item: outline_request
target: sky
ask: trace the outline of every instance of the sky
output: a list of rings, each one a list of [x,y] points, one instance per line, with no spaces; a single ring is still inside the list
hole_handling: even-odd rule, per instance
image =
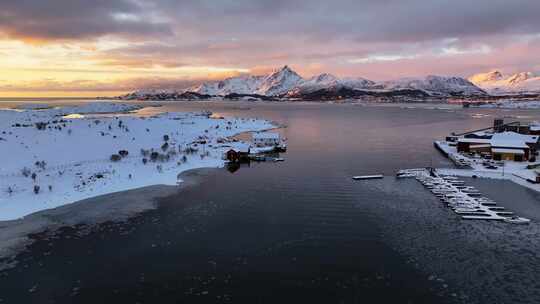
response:
[[[361,77],[378,80],[425,76],[429,74],[467,77],[475,73],[498,69],[507,74],[523,71],[540,72],[540,0],[363,0],[304,1],[292,0],[91,0],[0,0],[0,97],[41,96],[113,96],[141,88],[183,88],[209,80],[215,80],[247,73],[262,74],[287,64],[306,78],[326,71],[337,76]]]

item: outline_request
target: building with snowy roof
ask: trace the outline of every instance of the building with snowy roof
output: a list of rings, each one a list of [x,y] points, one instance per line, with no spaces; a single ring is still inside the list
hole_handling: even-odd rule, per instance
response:
[[[529,160],[531,156],[535,154],[539,145],[539,135],[527,135],[508,131],[504,132],[492,134],[490,138],[481,137],[483,138],[459,138],[457,142],[457,148],[458,152],[473,153],[491,153],[494,160],[501,160],[524,161]]]
[[[281,141],[280,134],[275,132],[260,132],[252,134],[252,138],[253,144],[258,147],[271,146],[276,146],[280,145]]]

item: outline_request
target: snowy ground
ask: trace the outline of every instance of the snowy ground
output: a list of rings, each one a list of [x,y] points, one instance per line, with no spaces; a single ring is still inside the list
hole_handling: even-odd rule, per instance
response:
[[[540,163],[504,161],[504,166],[497,166],[497,169],[487,169],[482,163],[486,160],[475,158],[471,158],[457,152],[456,148],[448,145],[444,142],[438,142],[441,149],[448,153],[450,158],[458,159],[467,163],[472,169],[437,169],[438,172],[443,175],[450,175],[470,177],[474,175],[480,177],[498,179],[507,179],[526,187],[540,192],[540,184],[535,184],[527,181],[527,179],[536,180],[536,175],[535,171],[527,168],[528,165]]]
[[[67,107],[42,110],[0,110],[0,157],[2,161],[0,168],[0,220],[16,219],[37,211],[56,207],[94,196],[156,184],[177,185],[179,173],[190,169],[206,167],[219,167],[223,165],[222,155],[227,148],[238,144],[227,138],[242,132],[268,129],[274,127],[269,121],[249,119],[210,119],[206,113],[165,113],[154,117],[120,116],[91,116],[92,113],[126,112],[139,109],[139,106],[108,103],[96,103],[73,107]],[[111,155],[118,154],[121,149],[130,153],[118,161],[111,161]],[[158,160],[152,161],[151,151],[159,153]],[[144,156],[141,149],[147,150]]]

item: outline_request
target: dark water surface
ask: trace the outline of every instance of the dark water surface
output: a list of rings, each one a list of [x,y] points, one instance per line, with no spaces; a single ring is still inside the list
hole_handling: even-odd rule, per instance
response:
[[[252,163],[232,172],[222,169],[209,172],[201,184],[161,201],[159,208],[140,215],[126,223],[110,223],[95,227],[66,228],[60,234],[35,236],[37,241],[18,257],[19,263],[16,268],[0,273],[0,303],[304,303],[540,303],[540,204],[538,194],[515,185],[485,180],[470,181],[508,208],[535,220],[530,226],[460,220],[414,180],[397,180],[392,177],[397,169],[431,166],[451,166],[433,147],[432,140],[443,137],[451,130],[459,131],[490,125],[494,115],[526,116],[530,119],[540,117],[539,112],[475,110],[408,109],[396,107],[370,107],[349,105],[279,104],[171,104],[158,110],[193,110],[208,109],[223,115],[267,118],[288,125],[281,132],[290,140],[284,163]],[[390,176],[380,180],[353,182],[350,176],[380,173]],[[475,113],[492,115],[473,119]]]

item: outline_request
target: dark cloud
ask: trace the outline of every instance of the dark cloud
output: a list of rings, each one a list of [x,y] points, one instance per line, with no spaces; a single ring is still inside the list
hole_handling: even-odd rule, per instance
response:
[[[52,0],[48,1],[38,0],[21,0],[17,1],[1,0],[0,9],[0,31],[10,37],[29,40],[86,39],[112,34],[135,37],[139,36],[161,34],[173,34],[169,25],[158,20],[149,20],[149,16],[144,7],[131,0]]]
[[[506,33],[540,32],[540,19],[538,15],[540,8],[540,1],[534,0],[473,0],[434,0],[430,1],[420,0],[372,0],[300,1],[296,0],[282,1],[250,1],[246,0],[232,1],[183,1],[161,0],[155,8],[174,18],[181,27],[201,34],[210,35],[241,37],[258,35],[287,36],[294,35],[299,38],[332,40],[342,38],[353,38],[365,41],[395,40],[406,41],[418,41],[444,38]]]
[[[224,0],[220,1],[202,0],[158,0],[150,1],[128,0],[23,0],[17,1],[3,0],[0,9],[0,30],[13,36],[41,39],[67,38],[72,39],[92,37],[109,34],[142,36],[158,33],[172,35],[174,31],[183,39],[216,37],[242,39],[251,38],[267,38],[272,40],[281,37],[295,37],[300,39],[315,40],[355,39],[359,41],[416,41],[508,33],[527,33],[540,31],[540,0],[482,0],[478,1],[462,0],[449,1],[445,0],[411,0],[407,1],[395,0],[337,0],[333,1],[265,0]]]

